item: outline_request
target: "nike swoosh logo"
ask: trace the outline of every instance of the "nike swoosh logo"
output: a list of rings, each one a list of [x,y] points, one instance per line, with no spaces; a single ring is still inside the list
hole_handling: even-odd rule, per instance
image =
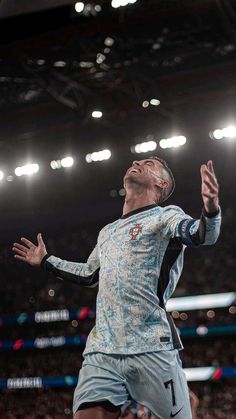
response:
[[[172,418],[176,416],[183,408],[183,405],[180,410],[179,410],[175,413],[173,414],[171,411],[170,417]]]

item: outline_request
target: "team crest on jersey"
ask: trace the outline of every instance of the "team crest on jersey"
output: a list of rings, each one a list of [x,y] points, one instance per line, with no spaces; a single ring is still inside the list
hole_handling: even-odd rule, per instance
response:
[[[138,235],[138,234],[142,232],[142,226],[140,224],[136,224],[135,226],[130,229],[131,240],[136,240],[136,239]]]

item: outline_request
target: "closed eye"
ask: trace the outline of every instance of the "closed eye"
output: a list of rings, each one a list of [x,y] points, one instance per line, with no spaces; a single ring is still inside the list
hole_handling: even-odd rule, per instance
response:
[[[152,166],[154,165],[154,162],[151,161],[147,161],[144,163]]]

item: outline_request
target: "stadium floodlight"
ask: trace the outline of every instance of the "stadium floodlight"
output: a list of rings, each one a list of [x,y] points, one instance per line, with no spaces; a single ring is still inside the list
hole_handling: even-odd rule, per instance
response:
[[[120,7],[120,0],[112,0],[111,5],[113,8],[117,8]]]
[[[2,181],[4,177],[4,173],[0,170],[0,181]]]
[[[74,159],[72,157],[68,156],[58,160],[54,160],[50,162],[50,165],[53,170],[58,169],[65,168],[73,166],[74,162]]]
[[[222,129],[216,129],[212,132],[209,133],[210,137],[214,139],[232,139],[236,138],[236,126],[231,125]]]
[[[139,154],[140,153],[147,153],[147,152],[155,150],[157,146],[157,143],[154,141],[146,141],[148,142],[144,142],[131,147],[131,151]]]
[[[50,162],[50,165],[53,170],[61,168],[61,160],[54,160]]]
[[[154,98],[150,100],[150,104],[154,106],[159,106],[160,105],[160,101],[161,100],[157,99]]]
[[[75,10],[77,13],[81,13],[84,9],[85,6],[83,2],[76,2],[75,5]]]
[[[55,290],[51,289],[49,289],[48,294],[50,297],[54,297],[55,295]]]
[[[176,136],[169,138],[165,139],[161,139],[159,143],[160,147],[164,149],[169,148],[175,148],[181,146],[185,144],[187,140],[185,136]]]
[[[104,43],[107,47],[111,47],[114,43],[114,39],[111,37],[109,36],[105,38]]]
[[[97,54],[96,62],[97,64],[101,64],[105,61],[106,57],[104,54],[100,53]]]
[[[128,5],[128,4],[132,4],[136,3],[137,0],[112,0],[111,5],[113,8],[117,8]]]
[[[61,161],[61,166],[65,168],[73,166],[74,162],[74,159],[71,157],[70,156],[63,158]]]
[[[97,119],[102,117],[103,113],[100,111],[96,110],[92,112],[92,116],[93,118],[97,118]]]
[[[90,61],[81,61],[79,64],[80,67],[83,68],[92,68],[94,65],[94,63]]]
[[[226,138],[235,138],[236,136],[236,127],[234,126],[230,126],[226,128],[223,128],[222,133],[223,131],[223,136]]]
[[[55,66],[53,67],[56,67],[61,68],[66,66],[66,62],[61,60],[57,60],[59,61],[55,61],[53,65]]]
[[[95,11],[99,13],[100,11],[101,13],[102,9],[101,5],[98,5],[98,4],[94,6]]]
[[[212,136],[216,139],[222,139],[223,137],[223,133],[221,129],[218,129],[214,130],[212,134],[214,135]]]
[[[16,176],[20,176],[27,175],[27,176],[32,175],[38,172],[39,170],[39,165],[37,164],[29,164],[19,167],[16,168],[15,171]]]
[[[45,64],[46,62],[46,60],[44,59],[38,59],[37,62],[38,65],[41,66]]]
[[[106,160],[110,159],[111,155],[111,151],[107,149],[100,151],[91,153],[86,155],[85,159],[87,163],[89,163]]]
[[[146,100],[142,102],[142,106],[143,108],[147,108],[149,105],[149,101]]]

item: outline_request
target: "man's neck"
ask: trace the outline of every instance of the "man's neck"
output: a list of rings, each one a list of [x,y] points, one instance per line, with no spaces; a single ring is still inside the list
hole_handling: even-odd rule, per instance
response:
[[[124,204],[123,209],[123,215],[125,215],[128,213],[143,207],[155,204],[157,204],[157,203],[154,198],[155,197],[150,196],[146,193],[136,194],[131,193],[127,193]]]

